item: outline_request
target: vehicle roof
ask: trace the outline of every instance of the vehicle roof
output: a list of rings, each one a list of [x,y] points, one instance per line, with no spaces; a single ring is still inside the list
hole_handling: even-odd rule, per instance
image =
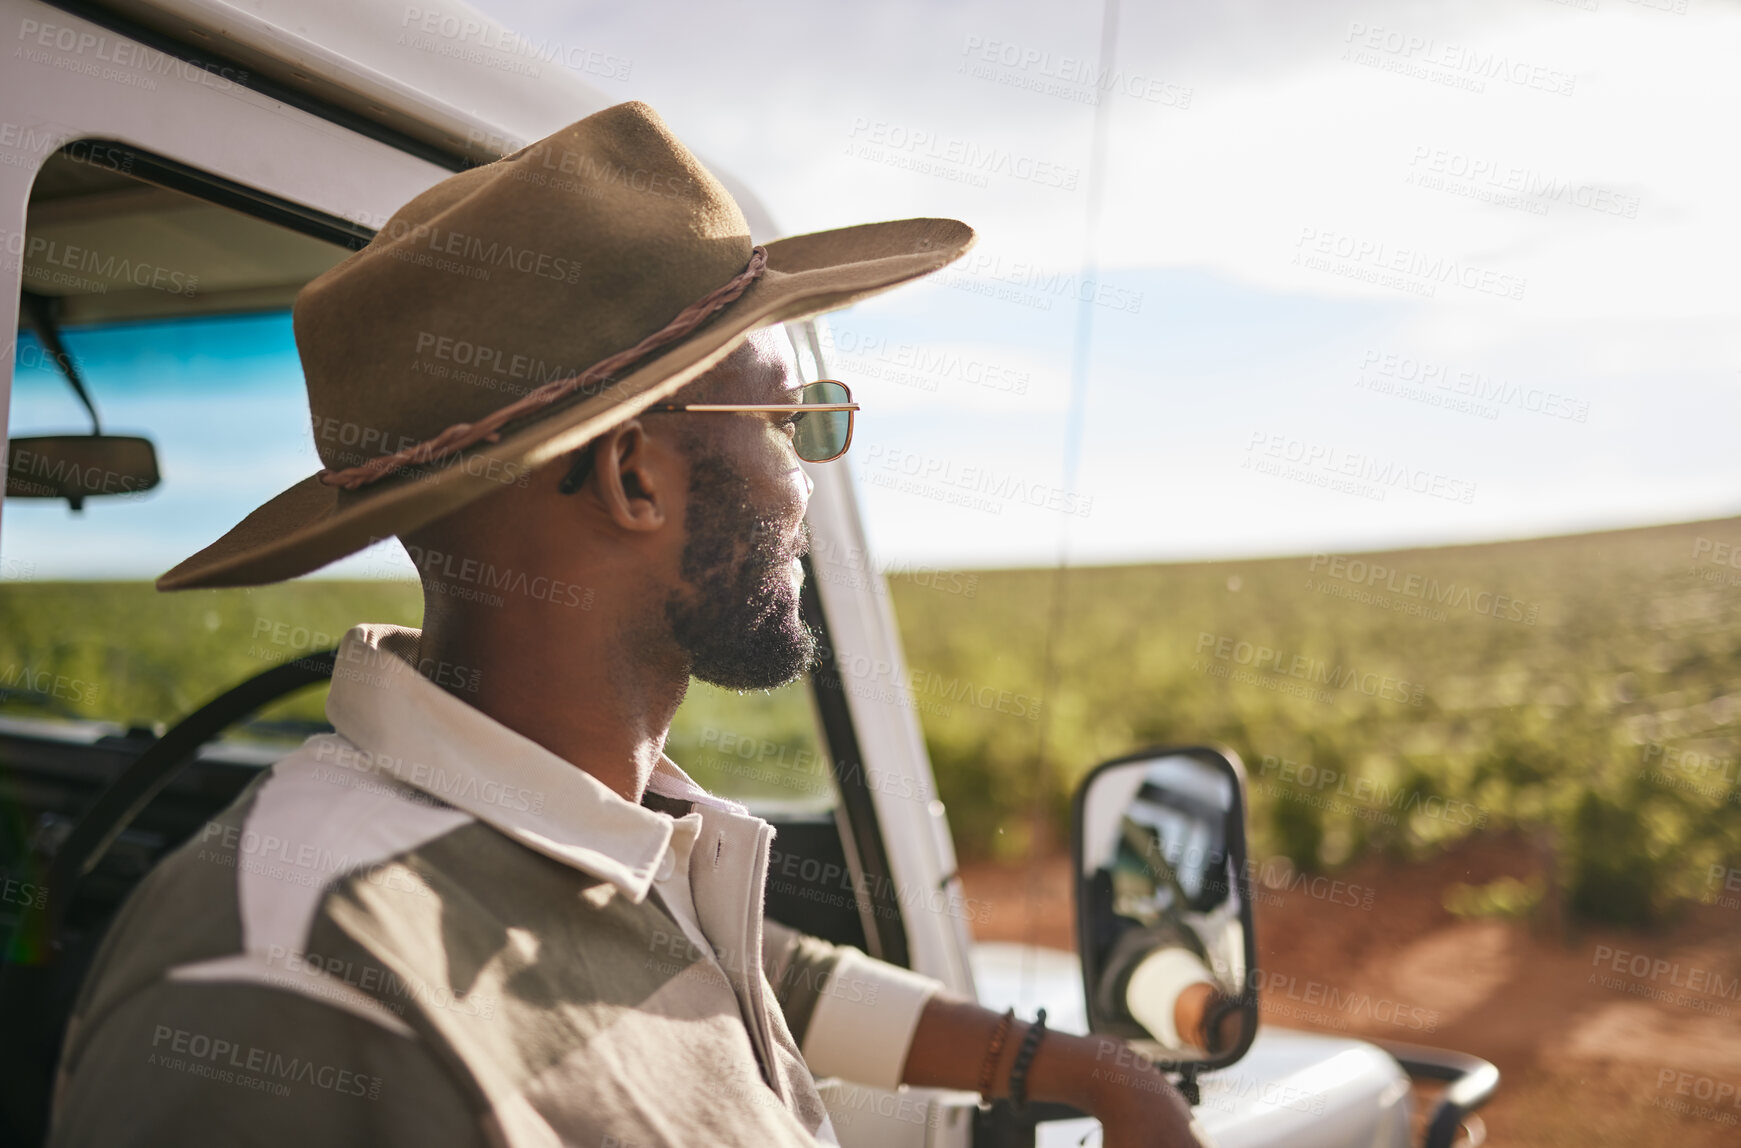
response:
[[[559,62],[543,62],[539,56],[567,45],[522,36],[462,3],[444,0],[412,5],[376,0],[101,0],[98,6],[180,41],[249,66],[283,85],[366,115],[457,154],[487,161],[614,102]],[[469,64],[462,53],[476,49],[484,59],[487,45],[510,45],[497,66]]]
[[[197,50],[228,59],[282,86],[337,107],[464,160],[487,163],[622,99],[588,82],[571,64],[609,71],[615,58],[578,39],[521,34],[458,0],[422,0],[418,4],[382,0],[97,0],[97,7]],[[765,208],[741,181],[704,157],[708,167],[738,200],[757,242],[778,234]]]

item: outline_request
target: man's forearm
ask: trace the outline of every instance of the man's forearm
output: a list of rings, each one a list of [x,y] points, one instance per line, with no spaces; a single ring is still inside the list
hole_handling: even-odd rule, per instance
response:
[[[1130,1148],[1135,1145],[1196,1146],[1207,1142],[1183,1099],[1160,1072],[1134,1055],[1122,1041],[1102,1036],[1079,1036],[1047,1030],[1028,1070],[1026,1092],[1028,1099],[1067,1103],[1101,1119],[1104,1148]],[[902,1072],[905,1085],[978,1091],[989,1058],[989,1086],[982,1094],[986,1100],[1008,1097],[1011,1070],[1029,1025],[1019,1021],[1013,1024],[995,1055],[988,1055],[1002,1015],[939,992],[925,1004]]]
[[[906,1062],[902,1081],[908,1085],[978,1091],[989,1048],[1002,1015],[972,1003],[938,993],[925,1004]],[[1035,1055],[1027,1077],[1027,1093],[1030,1099],[1060,1101],[1089,1111],[1096,1066],[1113,1063],[1119,1043],[1108,1038],[1076,1036],[1048,1031]],[[991,1086],[984,1096],[988,1100],[1008,1096],[1009,1075],[1027,1026],[1018,1020],[1011,1028],[990,1070]]]
[[[903,1084],[978,1091],[990,1044],[1002,1015],[969,1002],[939,994],[931,998],[920,1018],[904,1070]],[[1107,1069],[1128,1067],[1132,1055],[1120,1040],[1104,1037],[1080,1037],[1048,1031],[1029,1073],[1028,1096],[1084,1106],[1079,1100],[1093,1084],[1115,1074]],[[1176,1004],[1176,1025],[1188,1042],[1199,1047],[1210,1047],[1201,1025],[1216,991],[1205,983],[1188,987]],[[1026,1025],[1015,1024],[992,1068],[990,1100],[1008,1095],[1008,1074]],[[1231,1047],[1240,1037],[1241,1017],[1234,1011],[1221,1017],[1214,1048]]]

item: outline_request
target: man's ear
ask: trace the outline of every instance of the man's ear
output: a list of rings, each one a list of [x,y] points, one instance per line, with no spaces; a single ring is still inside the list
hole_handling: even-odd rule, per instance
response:
[[[622,529],[640,532],[655,531],[664,525],[671,510],[670,499],[678,486],[677,459],[670,451],[654,441],[638,419],[632,419],[600,436],[593,444],[593,462],[590,483],[610,519]]]

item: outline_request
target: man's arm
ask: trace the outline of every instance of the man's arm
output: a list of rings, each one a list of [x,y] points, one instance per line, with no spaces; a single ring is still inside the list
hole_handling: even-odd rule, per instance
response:
[[[975,1091],[1001,1014],[947,994],[938,982],[768,920],[764,927],[764,969],[796,1040],[814,1073],[887,1089],[907,1085]],[[1048,1030],[1029,1069],[1028,1097],[1071,1104],[1102,1119],[1108,1148],[1139,1143],[1190,1146],[1201,1142],[1192,1127],[1190,1109],[1163,1075],[1132,1054],[1123,1042],[1107,1037],[1081,1037]],[[1007,1096],[1010,1071],[1028,1025],[1018,1022],[1010,1030],[992,1069],[990,1099]],[[1189,1016],[1180,1016],[1180,1031],[1193,1034],[1197,1028]]]
[[[854,947],[835,945],[769,920],[764,923],[764,971],[794,1040],[815,1076],[840,1078],[884,1090],[895,1090],[903,1083],[901,1073],[926,1003],[942,985],[936,980],[870,957]]]
[[[1047,1030],[1026,1074],[1028,1099],[1067,1103],[1101,1120],[1106,1148],[1133,1148],[1138,1144],[1182,1148],[1207,1141],[1194,1125],[1191,1110],[1163,1074],[1132,1054],[1123,1041],[1103,1036],[1079,1036]],[[903,1084],[976,1091],[1001,1014],[967,1001],[938,993],[929,1000],[920,1017],[903,1073]],[[1012,1025],[993,1066],[988,1100],[1007,1096],[1009,1076],[1028,1026],[1019,1020]]]

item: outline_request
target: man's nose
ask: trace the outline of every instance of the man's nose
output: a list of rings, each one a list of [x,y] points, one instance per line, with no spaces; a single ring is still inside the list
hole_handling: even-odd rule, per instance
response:
[[[791,473],[793,485],[801,501],[807,506],[809,499],[815,488],[814,482],[803,466],[799,465],[794,467]]]

